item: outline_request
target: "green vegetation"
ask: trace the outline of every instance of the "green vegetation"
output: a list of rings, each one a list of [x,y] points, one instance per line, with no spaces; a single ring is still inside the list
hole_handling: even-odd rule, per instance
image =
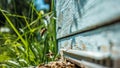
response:
[[[45,15],[43,11],[38,11],[34,8],[33,3],[28,0],[29,2],[26,1],[28,4],[29,9],[24,9],[25,12],[24,12],[20,14],[16,12],[15,13],[10,11],[11,10],[5,10],[2,8],[0,8],[0,11],[5,18],[6,23],[5,26],[10,28],[12,30],[8,33],[6,33],[0,32],[0,68],[4,68],[8,67],[13,68],[19,68],[23,67],[34,66],[38,65],[42,63],[47,63],[51,61],[54,61],[57,56],[56,36],[55,24],[55,20],[54,18],[55,14],[53,6],[54,6],[54,1],[52,0],[52,3],[51,12],[45,13]],[[46,24],[47,21],[47,26]]]

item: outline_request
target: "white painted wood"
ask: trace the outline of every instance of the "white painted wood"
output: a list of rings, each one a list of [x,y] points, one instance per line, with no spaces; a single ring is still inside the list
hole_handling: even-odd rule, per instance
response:
[[[81,61],[67,56],[66,58],[70,61],[73,62],[82,68],[109,68],[111,67],[107,67],[103,66],[93,63],[87,61],[81,60]]]
[[[102,60],[110,57],[110,53],[106,53],[106,52],[103,53],[90,51],[86,51],[74,50],[69,50],[65,51],[67,52],[81,56],[90,58],[98,60]]]

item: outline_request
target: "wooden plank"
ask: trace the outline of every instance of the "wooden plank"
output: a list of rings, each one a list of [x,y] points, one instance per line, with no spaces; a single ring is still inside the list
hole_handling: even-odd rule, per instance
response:
[[[120,0],[56,0],[56,5],[57,17],[56,30],[57,34],[58,46],[59,51],[63,51],[64,52],[60,54],[66,56],[64,57],[79,65],[86,66],[85,68],[104,68],[105,66],[109,67],[118,68],[120,67],[119,62],[120,62],[119,58],[120,60],[120,41],[119,43],[120,37],[120,29],[119,31],[120,25],[120,8],[119,6]],[[90,63],[93,62],[95,63]],[[104,66],[101,66],[102,65]]]
[[[106,54],[110,54],[110,55],[112,59],[116,59],[120,57],[120,49],[119,51],[120,47],[119,45],[120,45],[119,39],[120,41],[120,32],[119,27],[120,29],[120,24],[119,22],[108,26],[107,26],[97,29],[87,32],[75,35],[76,36],[70,36],[70,37],[58,40],[58,45],[60,50],[65,50],[65,51],[69,50],[73,49],[71,50],[76,50],[89,52],[98,53],[96,52]]]
[[[67,35],[72,33],[76,31],[84,31],[89,30],[91,29],[99,26],[102,25],[109,23],[112,21],[117,20],[120,18],[120,8],[119,6],[120,0],[99,0],[101,1],[97,0],[57,0],[56,3],[57,19],[56,32],[57,30],[57,38],[60,38]]]
[[[83,68],[113,68],[111,67],[107,67],[93,63],[86,61],[82,60],[78,60],[70,57],[66,57],[67,60],[72,62],[73,63],[74,63],[80,67]]]
[[[103,60],[110,57],[110,53],[103,53],[90,51],[86,51],[74,50],[69,50],[65,51],[62,52],[66,53],[73,54],[84,57],[93,59],[98,60]]]
[[[68,57],[73,58],[79,61],[83,60],[86,61],[96,64],[108,67],[113,67],[113,60],[111,60],[110,55],[105,53],[89,52],[91,51],[88,52],[86,51],[73,50],[69,50],[67,51],[63,51],[64,57],[67,58]]]

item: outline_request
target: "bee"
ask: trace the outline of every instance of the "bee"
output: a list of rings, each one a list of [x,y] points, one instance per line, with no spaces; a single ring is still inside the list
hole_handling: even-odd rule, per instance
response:
[[[40,36],[43,36],[44,34],[47,30],[46,28],[42,28],[40,31]]]

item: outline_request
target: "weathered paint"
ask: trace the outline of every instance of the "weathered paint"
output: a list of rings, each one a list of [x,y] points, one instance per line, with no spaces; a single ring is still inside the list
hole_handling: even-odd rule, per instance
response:
[[[76,31],[83,31],[88,30],[107,23],[111,23],[109,22],[117,19],[120,18],[120,8],[119,6],[120,0],[56,0],[56,4],[57,18],[57,23],[56,28],[57,34],[57,38],[59,38],[63,36],[65,36]]]
[[[106,67],[119,68],[120,66],[117,62],[120,62],[119,58],[120,60],[120,41],[119,43],[120,37],[120,9],[119,4],[120,6],[120,0],[56,0],[56,4],[57,18],[56,30],[57,34],[58,46],[59,51],[64,51],[61,54],[65,56],[65,58],[72,60],[78,59],[77,62],[80,63],[82,62],[83,66],[85,64],[88,64],[88,67],[86,66],[86,68],[104,68],[102,66]],[[93,62],[93,64],[87,63],[88,61]],[[80,60],[87,60],[87,62],[84,62]],[[97,64],[99,65],[96,66],[96,63]],[[95,63],[95,66],[94,64]]]
[[[120,37],[120,32],[119,27],[120,29],[120,24],[119,22],[116,24],[110,25],[106,27],[101,28],[89,31],[90,32],[87,32],[75,35],[76,36],[70,36],[70,37],[59,40],[58,43],[59,49],[69,50],[73,49],[72,50],[84,51],[89,52],[87,51],[92,52],[96,52],[104,54],[104,53],[106,54],[110,54],[111,56],[111,58],[115,58],[120,57],[120,49],[119,51],[120,45],[119,47],[120,41],[119,43]],[[98,55],[97,53],[93,55]]]

